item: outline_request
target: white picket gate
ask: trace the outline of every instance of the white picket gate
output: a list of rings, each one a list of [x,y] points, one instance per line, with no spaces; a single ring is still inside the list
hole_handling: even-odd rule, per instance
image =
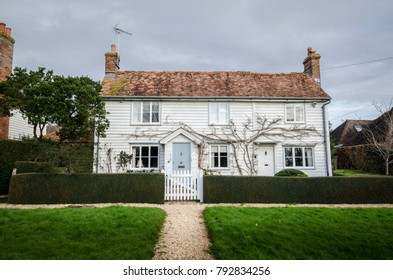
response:
[[[186,171],[180,170],[178,171],[174,171],[171,173],[165,173],[165,200],[198,200],[203,203],[203,174],[202,170],[192,171]]]

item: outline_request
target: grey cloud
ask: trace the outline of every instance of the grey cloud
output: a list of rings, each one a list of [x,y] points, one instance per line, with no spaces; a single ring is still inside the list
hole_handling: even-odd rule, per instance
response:
[[[232,70],[270,72],[298,72],[303,70],[302,62],[306,55],[306,48],[311,46],[322,55],[321,66],[325,68],[393,56],[391,48],[393,41],[393,19],[391,15],[393,2],[389,0],[371,1],[338,0],[324,1],[295,1],[221,0],[111,1],[96,0],[78,1],[21,0],[15,1],[8,0],[1,4],[0,20],[12,28],[15,40],[14,65],[35,70],[39,65],[54,70],[57,74],[78,76],[87,75],[96,80],[102,80],[104,69],[104,54],[117,39],[111,28],[117,24],[134,35],[120,37],[121,68],[125,69],[148,70]],[[339,124],[338,116],[371,104],[373,100],[383,100],[392,95],[393,60],[384,62],[322,71],[322,86],[333,98],[330,109],[334,127]],[[359,112],[353,117],[365,117],[369,115]]]

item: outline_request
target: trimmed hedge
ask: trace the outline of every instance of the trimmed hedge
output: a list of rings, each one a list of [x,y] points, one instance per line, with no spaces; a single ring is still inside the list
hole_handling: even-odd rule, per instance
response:
[[[33,160],[39,152],[39,147],[35,142],[31,141],[26,141],[4,140],[0,140],[0,194],[7,194],[13,168],[16,161],[27,160]]]
[[[54,173],[54,167],[50,163],[42,162],[22,161],[17,161],[15,164],[16,172],[17,174],[30,173]]]
[[[48,140],[36,141],[32,139],[26,139],[22,141],[0,139],[0,195],[4,194],[8,194],[8,189],[12,173],[14,166],[17,161],[25,161],[48,162],[58,169],[65,169],[70,173],[87,173],[92,172],[93,166],[93,144],[79,143],[59,143]]]
[[[304,203],[315,204],[319,203],[328,204],[341,204],[345,203],[349,204],[366,203],[393,203],[393,177],[382,176],[368,177],[313,177],[309,178],[299,177],[289,177],[225,176],[204,176],[204,203]]]
[[[12,176],[9,193],[8,203],[15,204],[47,204],[82,203],[164,203],[164,186],[165,182],[164,175],[159,173],[121,174],[50,174],[31,173]]]

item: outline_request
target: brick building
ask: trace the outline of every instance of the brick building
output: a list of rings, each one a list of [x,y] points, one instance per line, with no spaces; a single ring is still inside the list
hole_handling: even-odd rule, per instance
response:
[[[13,55],[14,40],[11,36],[11,28],[6,27],[6,24],[0,22],[0,81],[4,81],[7,77],[11,75],[12,71]],[[8,138],[9,128],[9,117],[0,117],[0,139]]]

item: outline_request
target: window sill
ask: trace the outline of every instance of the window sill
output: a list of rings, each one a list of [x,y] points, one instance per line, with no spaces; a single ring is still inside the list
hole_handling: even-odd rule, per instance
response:
[[[302,122],[298,121],[285,121],[285,124],[306,124],[306,122],[304,121],[300,121]]]
[[[285,166],[284,169],[291,169],[306,170],[316,170],[316,168],[314,167],[307,167],[291,166]]]
[[[227,171],[231,169],[228,167],[223,168],[217,167],[210,167],[209,169],[213,171]]]
[[[130,126],[160,126],[163,124],[159,123],[130,123]]]
[[[159,172],[159,169],[157,168],[131,168],[133,169],[129,169],[128,168],[127,173],[146,173]]]

